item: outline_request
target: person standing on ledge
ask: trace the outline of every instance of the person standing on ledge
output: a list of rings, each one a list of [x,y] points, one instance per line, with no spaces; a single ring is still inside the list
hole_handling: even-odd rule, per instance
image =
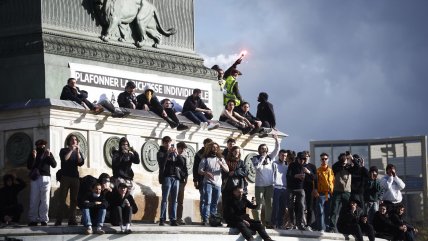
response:
[[[30,171],[30,184],[31,188],[30,195],[30,202],[28,214],[29,226],[36,226],[39,221],[42,226],[47,226],[47,222],[50,220],[48,215],[50,198],[51,182],[50,167],[54,168],[58,165],[49,149],[46,148],[47,140],[40,139],[35,142],[36,149],[32,151],[27,161],[27,167]]]
[[[196,124],[201,126],[201,128],[211,130],[218,128],[220,126],[219,123],[215,123],[211,120],[213,117],[212,110],[207,107],[201,98],[202,91],[199,89],[194,89],[192,95],[188,96],[183,106],[183,110],[182,111],[183,115]]]
[[[82,105],[85,109],[89,109],[95,113],[93,114],[98,114],[104,111],[103,107],[102,107],[98,105],[94,104],[87,100],[88,96],[88,92],[81,90],[77,87],[76,82],[77,82],[75,78],[69,78],[67,81],[67,85],[64,86],[60,97],[61,100],[69,100],[74,101],[80,105]]]
[[[128,81],[125,87],[125,91],[119,94],[118,99],[118,103],[119,107],[131,109],[136,109],[137,105],[137,101],[135,93],[136,86],[134,82],[130,81]]]
[[[79,147],[79,141],[76,135],[70,135],[67,140],[67,147],[61,149],[59,154],[61,162],[61,167],[62,175],[60,179],[59,195],[59,199],[58,201],[59,205],[55,226],[59,226],[61,225],[64,212],[67,208],[66,207],[66,199],[68,191],[70,190],[70,202],[69,213],[68,226],[77,226],[76,215],[77,197],[80,184],[79,179],[79,175],[78,166],[83,166],[85,158]]]

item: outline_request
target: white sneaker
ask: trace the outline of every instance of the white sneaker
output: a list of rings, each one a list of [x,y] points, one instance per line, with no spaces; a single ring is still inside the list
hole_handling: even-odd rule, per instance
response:
[[[220,124],[218,123],[211,123],[207,126],[208,130],[213,130],[219,128]]]
[[[89,225],[85,231],[85,234],[88,235],[93,233],[91,225],[90,227]]]
[[[200,125],[201,129],[203,130],[207,128],[208,124],[207,122],[201,122]]]

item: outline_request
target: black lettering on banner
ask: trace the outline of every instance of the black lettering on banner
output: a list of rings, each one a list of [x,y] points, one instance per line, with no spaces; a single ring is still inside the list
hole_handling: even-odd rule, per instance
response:
[[[136,93],[142,93],[147,85],[151,87],[155,91],[156,95],[158,95],[174,99],[182,99],[184,100],[193,93],[193,88],[157,83],[140,80],[130,79],[93,73],[77,71],[75,73],[75,77],[79,85],[91,86],[106,89],[115,90],[119,90],[123,91],[128,81],[133,81],[136,85]],[[201,97],[204,102],[207,103],[209,98],[209,91],[201,89],[202,93]]]

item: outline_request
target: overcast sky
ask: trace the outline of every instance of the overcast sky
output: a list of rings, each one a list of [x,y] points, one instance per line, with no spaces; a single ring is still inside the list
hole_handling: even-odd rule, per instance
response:
[[[251,110],[255,115],[257,103],[257,96],[260,91],[269,92],[269,99],[274,105],[279,130],[290,135],[281,146],[298,151],[309,148],[309,140],[359,139],[419,135],[428,135],[428,1],[422,0],[405,1],[401,0],[354,1],[332,0],[319,1],[299,0],[195,0],[195,29],[196,51],[204,57],[206,66],[210,67],[216,62],[225,70],[243,48],[249,53],[238,69],[244,74],[238,78],[241,94],[252,104]]]

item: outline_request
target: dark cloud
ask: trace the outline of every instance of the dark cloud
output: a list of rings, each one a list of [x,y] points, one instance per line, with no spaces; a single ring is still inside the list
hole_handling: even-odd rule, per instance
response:
[[[396,136],[423,135],[428,134],[428,96],[425,92],[428,88],[428,28],[427,1],[413,1],[409,2],[396,0],[366,1],[281,1],[277,0],[255,1],[242,0],[230,1],[225,0],[215,1],[201,0],[195,2],[196,30],[196,51],[209,56],[237,53],[243,48],[249,49],[249,56],[240,68],[244,74],[240,79],[241,94],[251,102],[253,111],[257,105],[256,98],[259,91],[269,92],[276,111],[280,129],[290,135],[284,145],[298,150],[307,149],[310,140],[338,139],[353,139]]]

